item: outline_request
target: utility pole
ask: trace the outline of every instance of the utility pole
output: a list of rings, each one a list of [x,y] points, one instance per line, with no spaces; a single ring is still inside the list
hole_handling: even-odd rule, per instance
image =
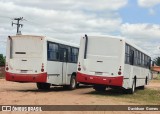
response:
[[[14,24],[17,25],[17,33],[15,34],[20,35],[21,35],[21,31],[19,31],[20,26],[22,29],[23,25],[24,24],[20,24],[20,21],[23,21],[23,17],[19,17],[21,18],[16,18],[12,19],[17,21],[17,23],[13,23],[13,20],[12,23],[12,27]]]

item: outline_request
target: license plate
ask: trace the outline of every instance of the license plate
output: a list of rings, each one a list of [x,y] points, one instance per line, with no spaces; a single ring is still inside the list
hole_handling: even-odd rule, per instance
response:
[[[27,73],[27,70],[21,70],[21,73]]]
[[[102,72],[95,72],[95,75],[102,75]]]

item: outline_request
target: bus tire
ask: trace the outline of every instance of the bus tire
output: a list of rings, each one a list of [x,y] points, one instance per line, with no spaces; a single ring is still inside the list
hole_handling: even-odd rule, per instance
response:
[[[143,86],[139,86],[138,88],[143,90],[145,88],[144,85]]]
[[[132,88],[128,90],[129,95],[130,94],[133,94],[135,92],[136,84],[136,79],[134,79],[132,84]]]
[[[145,80],[145,84],[144,85],[139,87],[139,89],[145,89],[145,85],[148,85],[148,78],[146,76]]]
[[[148,85],[148,78],[146,77],[145,81],[145,85]]]
[[[76,81],[76,76],[73,74],[71,77],[70,81],[70,85],[68,86],[69,88],[69,90],[73,90],[76,89],[77,82]]]
[[[80,83],[77,83],[76,86],[76,88],[79,88]]]
[[[106,86],[102,85],[94,85],[93,87],[95,90],[100,92],[101,90],[101,92],[106,90]]]
[[[37,88],[40,90],[49,90],[51,85],[52,84],[46,83],[37,83]]]
[[[65,89],[65,90],[70,88],[67,86],[69,85],[63,85],[63,89]]]

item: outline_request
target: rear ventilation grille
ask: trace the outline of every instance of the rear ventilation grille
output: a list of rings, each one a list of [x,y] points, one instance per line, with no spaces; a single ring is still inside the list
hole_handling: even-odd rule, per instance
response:
[[[15,54],[26,54],[26,52],[15,52]]]

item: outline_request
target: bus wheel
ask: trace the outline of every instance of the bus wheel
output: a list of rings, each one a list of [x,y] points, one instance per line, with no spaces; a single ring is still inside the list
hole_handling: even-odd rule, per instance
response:
[[[106,90],[106,86],[102,85],[94,85],[93,88],[97,91],[105,91]]]
[[[132,88],[128,90],[129,95],[130,94],[133,94],[135,91],[136,85],[135,80],[137,79],[134,79],[132,84]]]
[[[79,88],[80,83],[77,83],[76,86],[76,88]]]
[[[147,86],[148,84],[148,78],[146,76],[145,83]]]
[[[76,76],[74,75],[72,75],[71,78],[69,88],[70,90],[74,90],[75,89],[77,84],[76,80]]]
[[[41,90],[49,90],[51,85],[52,84],[46,83],[37,83],[37,88]]]

